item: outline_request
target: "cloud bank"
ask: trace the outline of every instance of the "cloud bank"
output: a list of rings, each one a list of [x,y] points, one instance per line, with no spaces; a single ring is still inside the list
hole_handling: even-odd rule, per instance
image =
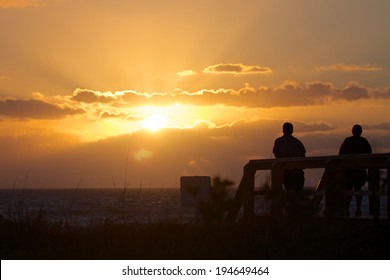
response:
[[[119,105],[137,106],[144,105],[166,105],[176,103],[183,103],[202,106],[203,105],[209,105],[222,104],[228,106],[233,106],[255,108],[289,107],[294,106],[305,106],[327,104],[337,101],[353,101],[363,99],[377,99],[382,98],[386,99],[390,98],[390,88],[376,89],[364,86],[356,82],[350,82],[343,88],[337,88],[332,83],[316,81],[303,84],[292,81],[287,81],[280,85],[268,87],[263,86],[256,88],[247,85],[239,90],[222,88],[217,90],[206,89],[195,92],[189,92],[178,89],[174,91],[165,93],[141,93],[134,91],[102,92],[85,89],[76,89],[70,99],[85,103],[107,103]]]
[[[4,100],[0,100],[0,116],[5,116],[13,118],[18,118],[25,119],[23,118],[38,119],[58,119],[63,118],[67,116],[85,113],[83,110],[66,106],[61,107],[55,104],[51,104],[40,100],[34,99],[6,99]]]
[[[28,99],[6,99],[0,100],[0,115],[15,118],[54,119],[94,112],[99,116],[107,118],[121,117],[134,118],[127,113],[129,109],[139,106],[164,106],[176,104],[185,104],[199,106],[213,106],[218,104],[227,106],[251,108],[269,108],[319,105],[328,105],[338,101],[352,102],[361,100],[390,99],[390,88],[371,88],[352,81],[342,88],[335,87],[332,83],[317,81],[305,83],[298,83],[294,81],[287,81],[279,85],[267,87],[253,87],[248,84],[240,89],[205,89],[194,92],[189,92],[178,89],[170,92],[139,92],[132,90],[128,90],[112,92],[103,92],[95,90],[78,88],[70,95],[53,98],[36,93],[36,98]]]
[[[213,65],[206,67],[203,71],[204,73],[213,74],[232,74],[236,75],[249,74],[271,74],[272,72],[271,68],[267,67],[259,66],[256,65],[252,66],[241,64],[226,63],[224,64],[219,64]]]
[[[337,71],[346,72],[365,71],[381,71],[383,67],[373,66],[369,64],[364,65],[348,64],[332,64],[334,65],[320,66],[316,66],[315,68],[317,72],[326,71]]]

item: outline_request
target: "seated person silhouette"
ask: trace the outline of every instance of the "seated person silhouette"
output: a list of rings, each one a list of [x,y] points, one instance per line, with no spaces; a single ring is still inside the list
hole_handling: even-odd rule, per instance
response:
[[[273,152],[276,158],[304,157],[306,152],[305,148],[301,141],[293,136],[293,126],[290,122],[283,123],[283,133],[284,135],[276,139],[274,143]],[[289,169],[285,171],[283,181],[284,186],[287,191],[292,190],[296,192],[300,192],[303,188],[304,182],[305,180],[304,175],[304,171],[301,169]]]
[[[342,144],[339,151],[339,155],[366,154],[371,154],[372,150],[371,146],[365,137],[360,137],[363,131],[361,125],[355,124],[352,129],[352,136],[346,138]],[[346,169],[344,173],[345,179],[345,186],[347,190],[353,190],[360,191],[362,187],[365,183],[367,179],[367,172],[365,168],[353,168],[351,169]],[[362,197],[360,194],[355,196],[357,209],[355,213],[356,217],[361,215],[361,211]],[[349,209],[352,198],[351,194],[350,195],[345,196],[345,214],[349,216]]]

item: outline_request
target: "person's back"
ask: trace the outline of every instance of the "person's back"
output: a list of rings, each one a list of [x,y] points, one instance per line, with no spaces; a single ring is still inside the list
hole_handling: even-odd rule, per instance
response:
[[[346,138],[340,148],[339,153],[341,155],[357,154],[361,154],[372,153],[372,150],[370,145],[366,138],[364,138],[360,136],[355,135]]]
[[[301,141],[289,134],[286,134],[276,139],[275,142],[273,152],[276,158],[298,157],[304,157],[306,152],[304,147]]]
[[[273,152],[276,158],[304,157],[306,152],[305,148],[300,140],[292,136],[293,132],[293,125],[290,123],[285,123],[283,126],[283,131],[284,135],[276,139],[274,143]],[[302,190],[305,181],[303,169],[287,169],[284,174],[284,186],[287,191],[292,190],[298,192]]]
[[[367,139],[361,136],[363,130],[360,125],[353,125],[352,132],[353,136],[347,137],[343,142],[339,150],[339,155],[367,154],[372,153],[372,148]],[[350,168],[345,170],[344,174],[345,178],[345,186],[347,190],[353,190],[360,191],[363,186],[367,180],[367,172],[365,168]],[[355,195],[357,208],[355,213],[358,217],[361,214],[362,195]],[[345,199],[345,211],[346,215],[349,215],[349,208],[352,196],[346,194]]]

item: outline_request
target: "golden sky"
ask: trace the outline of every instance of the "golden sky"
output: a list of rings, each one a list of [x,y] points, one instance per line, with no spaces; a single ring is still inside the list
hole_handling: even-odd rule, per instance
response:
[[[280,135],[283,122],[290,121],[295,125],[295,134],[305,145],[309,155],[336,154],[343,139],[349,135],[353,124],[360,123],[375,152],[390,152],[390,36],[390,2],[386,0],[296,0],[195,0],[129,0],[0,0],[0,187],[21,186],[27,175],[29,187],[74,187],[81,178],[83,187],[111,187],[127,181],[133,187],[150,184],[154,187],[177,187],[181,175],[219,175],[239,182],[244,164],[250,159],[272,157],[273,140]]]

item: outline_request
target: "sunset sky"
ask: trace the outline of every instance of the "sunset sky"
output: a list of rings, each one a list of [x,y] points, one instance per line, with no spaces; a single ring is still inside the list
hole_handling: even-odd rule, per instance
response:
[[[294,124],[296,136],[303,141],[309,156],[337,154],[343,139],[351,134],[352,125],[359,122],[363,127],[363,136],[369,140],[375,153],[390,152],[390,1],[384,0],[163,0],[0,0],[0,188],[25,187],[90,187],[121,187],[126,183],[130,187],[178,187],[182,175],[218,175],[239,182],[244,164],[251,159],[271,158],[274,139],[281,135],[282,122],[289,121]]]

